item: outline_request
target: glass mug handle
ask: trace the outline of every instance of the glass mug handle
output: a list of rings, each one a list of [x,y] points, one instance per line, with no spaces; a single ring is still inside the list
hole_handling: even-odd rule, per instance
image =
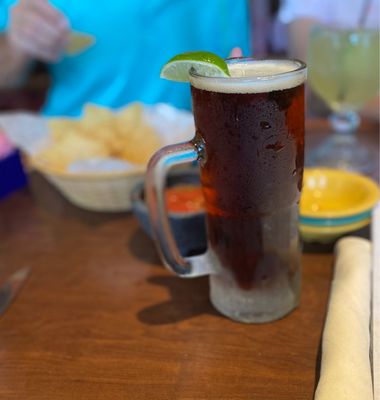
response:
[[[167,267],[176,274],[182,277],[193,277],[211,274],[211,264],[206,254],[190,257],[182,257],[177,245],[171,229],[165,202],[165,184],[168,171],[174,166],[189,163],[201,159],[204,146],[204,143],[197,142],[195,139],[188,142],[166,146],[155,153],[149,162],[146,176],[145,189],[145,194],[149,213],[152,232],[162,259]]]

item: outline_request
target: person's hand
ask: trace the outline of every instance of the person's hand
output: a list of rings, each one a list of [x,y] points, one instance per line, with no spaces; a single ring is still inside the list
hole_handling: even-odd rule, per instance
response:
[[[70,30],[67,18],[58,10],[49,4],[48,0],[20,0],[18,4],[12,8],[11,12],[9,28],[7,34],[10,45],[19,52],[39,60],[47,62],[53,62],[58,60],[67,42]]]

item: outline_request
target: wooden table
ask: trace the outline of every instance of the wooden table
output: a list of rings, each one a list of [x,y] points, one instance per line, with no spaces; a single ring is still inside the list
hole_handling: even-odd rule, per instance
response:
[[[30,189],[14,194],[0,204],[0,276],[6,276],[26,264],[32,267],[31,276],[15,301],[0,319],[0,399],[54,400],[59,399],[154,399],[282,400],[312,399],[319,369],[319,347],[331,281],[333,258],[330,252],[305,252],[303,256],[303,279],[301,306],[288,317],[273,323],[261,325],[244,325],[229,320],[218,314],[209,303],[207,278],[181,280],[162,268],[151,240],[142,231],[131,214],[106,215],[86,212],[71,205],[39,175],[33,174],[30,181]],[[310,126],[308,138],[318,140],[314,134],[326,126],[317,123]],[[378,144],[376,134],[369,139]]]

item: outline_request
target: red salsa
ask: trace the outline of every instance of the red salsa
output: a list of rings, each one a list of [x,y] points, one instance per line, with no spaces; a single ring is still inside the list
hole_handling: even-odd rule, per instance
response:
[[[204,199],[203,195],[202,190],[200,186],[185,184],[183,184],[167,188],[165,192],[167,208],[169,212],[178,213],[195,212],[199,212],[204,210]]]

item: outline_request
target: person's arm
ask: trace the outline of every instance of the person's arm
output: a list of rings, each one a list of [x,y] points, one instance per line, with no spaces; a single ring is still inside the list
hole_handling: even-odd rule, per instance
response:
[[[267,0],[250,0],[251,17],[252,25],[251,31],[252,39],[252,52],[255,57],[263,57],[267,55],[268,51],[268,46],[270,30],[271,23],[270,10],[270,2]]]
[[[307,65],[309,38],[311,29],[319,22],[315,19],[311,18],[300,18],[293,21],[287,25],[288,41],[288,54],[290,58],[298,59],[305,62]],[[306,85],[306,104],[307,114],[311,116],[312,115],[326,116],[329,111],[324,103],[311,89],[309,85]]]
[[[319,22],[315,19],[311,18],[299,18],[288,24],[287,28],[288,32],[288,53],[291,58],[295,58],[305,62],[307,62],[307,55],[309,38],[311,29]]]
[[[0,37],[0,87],[6,87],[17,82],[26,70],[30,61],[34,60],[38,60],[46,62],[53,62],[58,60],[67,41],[69,33],[69,25],[65,16],[60,12],[49,4],[48,0],[20,0],[16,6],[12,7],[10,14],[8,30]]]

